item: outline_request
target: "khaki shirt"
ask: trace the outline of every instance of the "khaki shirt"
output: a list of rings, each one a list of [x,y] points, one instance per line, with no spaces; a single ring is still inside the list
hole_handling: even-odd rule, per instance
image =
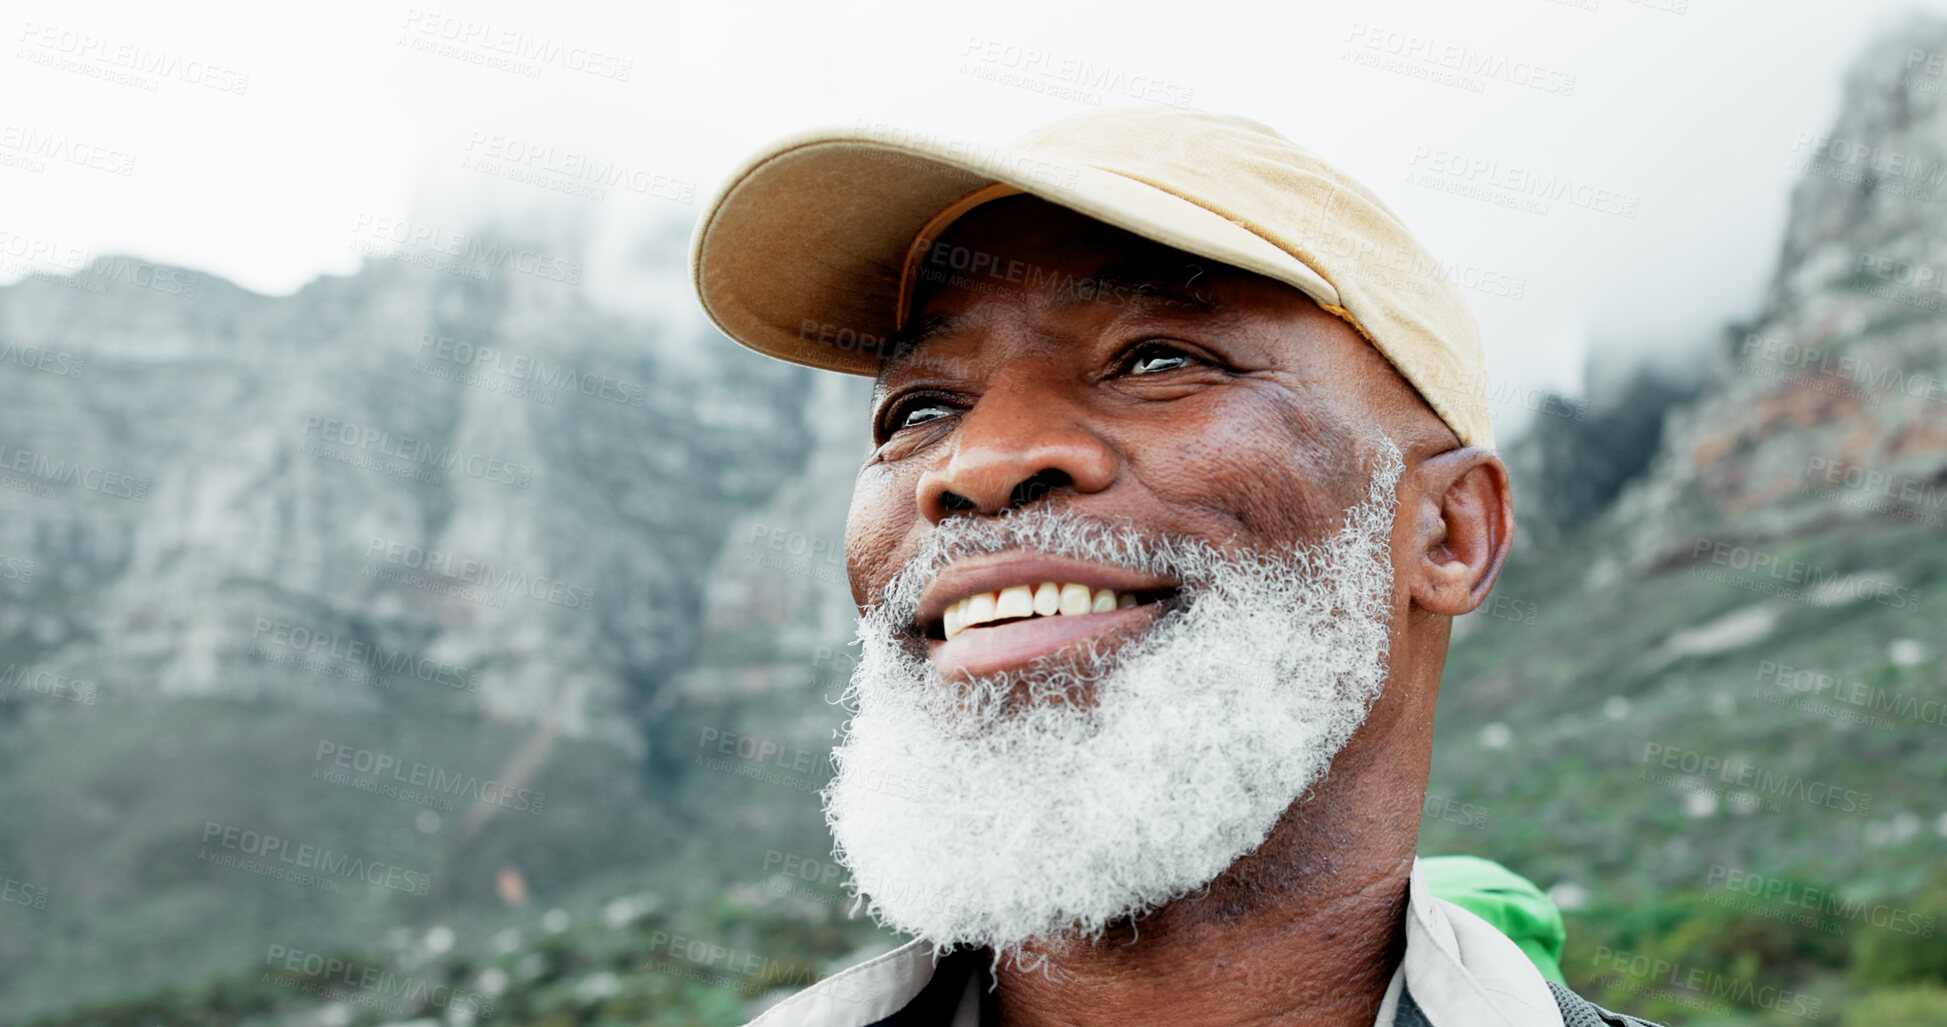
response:
[[[1484,920],[1454,904],[1430,894],[1417,863],[1410,877],[1404,957],[1387,990],[1374,1027],[1395,1027],[1422,1022],[1410,1014],[1413,1006],[1430,1027],[1564,1027],[1561,1014],[1545,980],[1523,952]],[[915,941],[834,975],[780,1002],[750,1023],[749,1027],[870,1027],[890,1018],[900,1027],[981,1027],[982,986],[972,960],[986,957],[971,953],[945,958],[936,967],[931,944]]]

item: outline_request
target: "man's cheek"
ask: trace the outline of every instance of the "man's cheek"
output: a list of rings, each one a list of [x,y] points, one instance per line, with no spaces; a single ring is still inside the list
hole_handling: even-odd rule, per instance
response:
[[[1347,442],[1340,447],[1342,453],[1311,455],[1303,442],[1296,461],[1288,448],[1264,450],[1261,440],[1275,436],[1259,436],[1231,447],[1229,458],[1216,465],[1220,474],[1209,475],[1199,484],[1207,490],[1212,484],[1222,486],[1222,494],[1202,496],[1194,506],[1226,508],[1241,522],[1252,547],[1286,547],[1316,543],[1337,533],[1344,513],[1364,499],[1362,486],[1369,473],[1365,466],[1343,458],[1346,452],[1357,454],[1357,448]]]
[[[885,577],[872,574],[868,562],[862,556],[862,552],[847,545],[846,571],[849,588],[854,604],[862,609],[875,603],[884,592],[887,581]]]
[[[907,483],[902,490],[900,478],[887,474],[872,475],[873,468],[866,468],[856,485],[847,521],[844,545],[844,563],[854,603],[862,607],[875,603],[907,557],[917,549],[918,538],[907,539],[920,527],[915,504],[916,483]]]

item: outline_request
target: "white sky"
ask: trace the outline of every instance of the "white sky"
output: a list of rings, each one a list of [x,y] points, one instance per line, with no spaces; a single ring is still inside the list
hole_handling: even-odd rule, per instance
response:
[[[0,281],[16,280],[26,244],[138,255],[214,272],[260,292],[288,293],[318,273],[350,273],[358,218],[404,217],[461,233],[484,213],[571,211],[593,238],[589,277],[600,290],[604,260],[619,263],[657,222],[689,221],[731,165],[771,138],[817,124],[879,120],[995,142],[1084,107],[1079,102],[979,76],[1047,54],[1027,77],[1046,86],[1065,61],[1085,75],[1153,82],[1202,109],[1251,115],[1334,160],[1373,186],[1440,256],[1524,282],[1521,299],[1468,292],[1488,340],[1491,373],[1502,386],[1580,389],[1580,369],[1592,348],[1667,349],[1708,339],[1726,319],[1751,314],[1774,261],[1803,133],[1824,134],[1837,107],[1842,67],[1904,8],[1947,11],[1947,2],[1698,0],[1588,1],[1597,11],[1550,0],[1300,0],[1059,6],[1046,0],[945,5],[721,1],[695,4],[478,4],[456,7],[352,2],[304,5],[134,2],[15,5],[0,29],[0,163],[53,139],[129,175],[47,158],[40,170],[0,164]],[[1511,170],[1560,175],[1638,202],[1633,220],[1554,201],[1542,215],[1409,183],[1441,151]],[[614,187],[598,202],[461,168],[495,136],[668,176],[646,194]],[[1421,55],[1452,52],[1575,77],[1571,96],[1487,77],[1477,92],[1351,62],[1347,52],[1389,57],[1359,41],[1423,40],[1408,66],[1439,71]],[[466,20],[494,39],[506,34],[631,62],[626,82],[552,62],[535,78],[412,47],[453,43]],[[70,65],[112,72],[115,53],[176,62],[177,74],[148,74],[153,90],[102,80]],[[676,234],[664,227],[659,262],[677,261]],[[1504,431],[1523,420],[1517,403],[1496,410]],[[232,83],[244,74],[241,96],[185,79]],[[696,182],[689,204],[655,196]],[[1142,101],[1095,87],[1105,105]]]

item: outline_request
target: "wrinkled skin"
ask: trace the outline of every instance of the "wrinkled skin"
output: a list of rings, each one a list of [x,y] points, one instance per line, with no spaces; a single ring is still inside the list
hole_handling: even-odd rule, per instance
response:
[[[977,207],[939,240],[1033,269],[1014,276],[922,283],[903,342],[881,372],[873,406],[875,450],[859,473],[847,528],[847,560],[855,601],[870,605],[932,527],[946,518],[990,516],[1023,503],[1050,503],[1235,550],[1280,548],[1328,537],[1364,492],[1380,436],[1392,439],[1406,461],[1392,536],[1391,650],[1385,690],[1324,781],[1288,809],[1268,840],[1211,884],[1095,944],[1054,939],[1029,950],[1048,957],[1049,973],[1002,968],[997,997],[1006,1024],[1371,1024],[1404,946],[1403,915],[1429,765],[1434,705],[1452,620],[1486,598],[1512,543],[1512,509],[1505,468],[1490,451],[1464,446],[1381,354],[1349,325],[1285,284],[1164,247],[1028,196]]]

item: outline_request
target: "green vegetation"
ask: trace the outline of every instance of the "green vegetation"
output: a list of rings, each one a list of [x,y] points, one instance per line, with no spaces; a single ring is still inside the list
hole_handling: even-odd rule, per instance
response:
[[[1563,966],[1572,987],[1614,1009],[1689,1025],[1855,1022],[1864,1008],[1885,1011],[1875,1023],[1939,1023],[1940,986],[1947,983],[1947,870],[1937,870],[1947,749],[1933,741],[1947,726],[1947,677],[1939,651],[1947,610],[1947,538],[1934,529],[1856,524],[1764,548],[1779,563],[1898,584],[1897,594],[1866,587],[1816,589],[1700,560],[1617,581],[1593,574],[1589,554],[1613,551],[1598,522],[1510,566],[1496,593],[1524,605],[1478,620],[1453,648],[1443,684],[1431,793],[1487,809],[1485,829],[1428,817],[1421,851],[1483,854],[1530,877],[1571,907]]]

